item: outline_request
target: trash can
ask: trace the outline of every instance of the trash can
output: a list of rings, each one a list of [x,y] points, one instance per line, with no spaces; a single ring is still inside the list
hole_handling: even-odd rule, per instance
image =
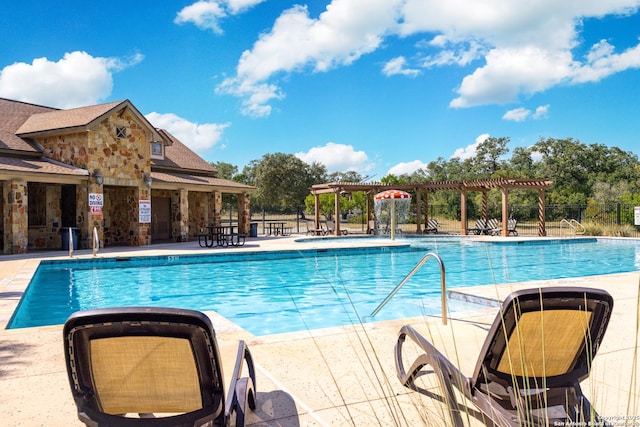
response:
[[[250,225],[250,231],[249,236],[252,237],[258,237],[258,223],[256,222],[251,222]]]
[[[62,239],[62,250],[69,250],[69,229],[71,229],[72,238],[73,244],[73,250],[77,250],[78,248],[79,232],[79,228],[75,227],[61,227]]]

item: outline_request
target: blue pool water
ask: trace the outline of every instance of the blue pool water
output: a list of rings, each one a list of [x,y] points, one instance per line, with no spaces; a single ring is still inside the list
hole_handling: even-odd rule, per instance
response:
[[[398,248],[373,247],[369,248],[273,252],[249,252],[200,256],[172,256],[63,261],[42,261],[10,323],[9,328],[62,324],[73,311],[101,307],[138,305],[178,307],[217,312],[256,335],[261,335],[359,323],[363,317],[368,315],[428,252],[438,253],[445,265],[448,288],[534,280],[564,278],[634,271],[640,269],[640,242],[608,239],[591,239],[520,242],[479,242],[461,238],[404,239],[410,245]],[[374,319],[384,320],[440,313],[440,277],[438,264],[429,260]],[[453,303],[451,309],[462,308]]]

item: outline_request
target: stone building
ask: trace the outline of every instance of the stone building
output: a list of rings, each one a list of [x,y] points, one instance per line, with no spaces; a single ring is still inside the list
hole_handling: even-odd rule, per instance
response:
[[[3,254],[24,253],[29,250],[61,249],[64,238],[63,232],[71,229],[79,248],[91,248],[96,233],[102,246],[126,245],[141,246],[160,241],[187,241],[210,224],[221,224],[222,194],[237,195],[236,221],[240,232],[248,233],[250,226],[250,208],[249,193],[254,187],[218,178],[216,169],[165,130],[154,128],[129,100],[64,110],[0,98],[0,182],[2,193],[0,204],[3,220],[0,224],[0,249]]]

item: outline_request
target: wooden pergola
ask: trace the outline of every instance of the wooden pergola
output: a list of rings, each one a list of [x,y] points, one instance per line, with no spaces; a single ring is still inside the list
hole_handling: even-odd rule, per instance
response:
[[[432,191],[445,190],[455,190],[461,192],[461,235],[467,235],[467,202],[466,193],[472,191],[482,193],[482,218],[487,220],[487,192],[493,189],[500,189],[502,194],[502,213],[501,236],[508,236],[508,196],[509,190],[538,190],[538,236],[546,236],[545,219],[545,203],[544,190],[552,185],[553,181],[542,179],[525,179],[491,178],[484,179],[461,181],[434,181],[400,184],[385,184],[378,182],[370,183],[356,182],[334,182],[314,185],[309,189],[315,198],[315,208],[314,212],[316,227],[319,227],[320,216],[319,205],[319,195],[333,193],[335,197],[335,218],[340,218],[340,195],[356,192],[365,192],[367,196],[366,211],[367,218],[371,218],[371,196],[381,191],[392,189],[416,192],[416,215],[417,219],[416,232],[421,234],[422,228],[422,195],[428,208],[428,193]],[[336,220],[334,232],[336,236],[340,235],[340,221]],[[424,223],[428,222],[427,209],[425,211]]]

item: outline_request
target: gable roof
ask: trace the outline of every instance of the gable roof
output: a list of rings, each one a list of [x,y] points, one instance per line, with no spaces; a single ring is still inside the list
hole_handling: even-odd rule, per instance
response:
[[[82,131],[88,129],[92,124],[117,111],[127,109],[143,124],[148,126],[154,141],[161,142],[165,147],[165,159],[151,159],[153,177],[155,182],[170,185],[177,184],[198,187],[205,186],[238,193],[252,190],[254,187],[229,180],[218,178],[216,168],[199,156],[167,131],[155,128],[133,105],[129,100],[119,101],[64,110],[0,98],[0,179],[18,175],[29,176],[31,180],[38,176],[45,180],[58,179],[87,179],[90,172],[42,157],[42,149],[37,144],[30,142],[29,137]]]
[[[42,157],[34,158],[4,157],[0,155],[0,179],[11,179],[17,176],[25,176],[39,181],[43,179],[49,179],[53,182],[63,182],[66,178],[75,181],[88,179],[89,173],[87,170],[68,165]]]
[[[215,177],[217,174],[217,169],[190,149],[169,132],[163,129],[158,129],[159,133],[166,139],[170,141],[171,145],[165,146],[165,154],[164,159],[151,159],[152,170],[178,170],[189,173],[198,173],[209,176]]]
[[[57,109],[8,99],[0,98],[0,129],[13,133],[32,115],[45,112],[56,111]]]
[[[31,144],[9,131],[0,129],[0,153],[9,153],[14,152],[14,154],[41,154],[41,151]]]

